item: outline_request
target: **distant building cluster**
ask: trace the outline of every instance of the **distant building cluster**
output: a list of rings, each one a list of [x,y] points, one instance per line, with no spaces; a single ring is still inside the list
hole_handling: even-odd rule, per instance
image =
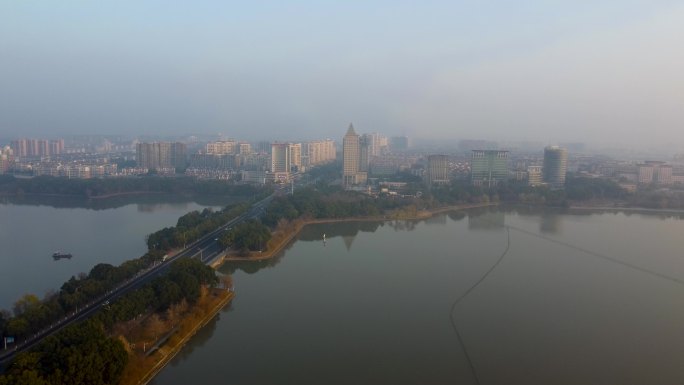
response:
[[[638,183],[642,184],[646,184],[669,185],[673,184],[673,168],[672,166],[660,161],[646,161],[645,163],[637,165],[638,169]]]
[[[187,155],[187,149],[183,143],[158,142],[150,143],[138,143],[136,147],[137,168],[153,170],[163,170],[187,167],[184,174],[201,178],[222,179],[226,180],[237,179],[249,183],[288,182],[294,174],[305,171],[309,168],[335,161],[336,157],[335,142],[329,139],[298,143],[284,142],[259,142],[254,147],[251,143],[235,141],[234,138],[209,142],[199,151]]]
[[[530,186],[540,186],[545,185],[555,189],[560,189],[564,187],[568,169],[568,150],[559,146],[549,146],[544,149],[543,157],[540,159],[536,158],[516,157],[516,159],[510,159],[510,151],[505,151],[508,162],[502,161],[503,156],[499,150],[481,150],[493,157],[499,158],[495,163],[498,163],[496,175],[491,181],[491,185],[495,185],[505,180],[513,180],[517,182],[526,182]],[[481,169],[477,171],[479,161],[473,160],[471,167],[473,168],[473,184],[488,187],[487,172]],[[504,163],[506,164],[506,173],[503,172]],[[474,154],[479,151],[473,151]]]
[[[194,136],[163,141],[150,137],[130,138],[108,135],[86,135],[67,137],[65,149],[65,139],[11,139],[0,146],[0,174],[12,173],[28,176],[48,175],[69,178],[87,178],[125,176],[155,175],[172,176],[180,173],[197,178],[224,180],[239,183],[288,183],[313,168],[336,161],[341,150],[341,178],[338,182],[346,188],[367,191],[383,186],[387,193],[397,193],[408,184],[415,194],[415,182],[422,180],[427,188],[449,184],[456,180],[467,181],[476,186],[492,188],[506,182],[563,189],[569,172],[583,177],[612,179],[628,190],[633,191],[643,186],[657,186],[661,189],[684,184],[684,155],[677,155],[668,162],[657,160],[615,160],[603,155],[587,155],[583,143],[566,143],[556,146],[547,146],[534,142],[498,142],[479,140],[462,140],[457,144],[435,144],[433,148],[415,147],[407,136],[387,136],[376,133],[358,133],[353,125],[349,124],[340,146],[333,140],[247,142],[220,136],[203,140]]]
[[[614,161],[604,162],[586,172],[599,177],[613,178],[626,188],[632,190],[641,185],[671,186],[684,184],[684,167],[670,164],[662,161],[656,161],[648,160],[641,163],[618,162]]]
[[[348,188],[361,188],[367,183],[394,175],[398,172],[403,171],[422,178],[428,187],[449,184],[455,178],[468,177],[473,185],[482,187],[491,188],[509,180],[514,180],[527,183],[531,186],[547,185],[553,188],[563,188],[568,168],[568,150],[559,146],[550,146],[545,148],[543,158],[531,159],[515,159],[516,165],[512,167],[511,151],[496,149],[496,143],[483,141],[463,141],[467,145],[484,146],[480,149],[470,149],[468,159],[457,155],[439,154],[418,154],[409,152],[410,140],[406,137],[384,138],[384,144],[380,139],[378,134],[359,135],[351,123],[343,139],[342,185]],[[382,146],[375,145],[382,142]]]
[[[136,157],[138,167],[146,168],[152,170],[178,168],[182,168],[186,166],[186,148],[185,144],[177,142],[154,142],[152,143],[138,143],[136,146]]]
[[[64,177],[74,179],[85,179],[117,175],[117,164],[87,164],[81,163],[43,162],[37,161],[35,162],[20,162],[16,164],[17,171],[24,173],[29,173],[35,176],[42,176],[44,175],[58,177]]]
[[[326,139],[324,140],[319,140],[306,142],[302,143],[302,166],[305,169],[333,162],[336,160],[336,146],[334,141],[330,139]]]
[[[365,134],[361,135],[357,134],[352,124],[350,124],[343,139],[343,178],[342,182],[345,187],[351,188],[365,185],[371,175],[378,176],[392,175],[399,171],[408,170],[415,164],[418,157],[408,153],[410,142],[406,136],[389,138],[377,133]]]
[[[16,157],[21,158],[31,158],[46,157],[63,154],[65,150],[64,139],[56,139],[52,140],[42,139],[28,139],[25,138],[11,141],[10,145]]]

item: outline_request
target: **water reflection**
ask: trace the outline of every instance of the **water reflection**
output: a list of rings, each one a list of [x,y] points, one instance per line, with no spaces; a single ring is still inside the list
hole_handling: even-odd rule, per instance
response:
[[[384,225],[384,222],[372,221],[366,221],[362,222],[341,222],[318,224],[314,226],[305,226],[298,236],[298,240],[307,242],[316,241],[321,241],[323,237],[325,233],[327,240],[339,236],[352,238],[356,237],[359,232],[375,232],[379,227]]]
[[[171,363],[172,366],[177,366],[181,364],[186,360],[194,353],[196,349],[203,347],[214,335],[218,323],[221,318],[223,312],[229,312],[231,306],[230,304],[225,307],[225,311],[220,312],[207,323],[204,327],[200,328],[192,338],[192,343],[186,344],[183,349],[180,350],[176,357]]]
[[[451,211],[447,213],[448,218],[453,221],[456,222],[460,221],[466,218],[467,217],[467,213],[463,210],[458,210],[460,211]]]
[[[540,232],[550,234],[559,234],[561,230],[561,215],[553,213],[548,213],[541,216],[540,221]]]
[[[505,213],[501,210],[494,208],[482,208],[468,212],[468,229],[471,230],[500,231],[504,229],[505,223]]]
[[[396,231],[413,231],[416,229],[416,225],[422,221],[412,220],[394,220],[394,221],[387,222],[389,226]]]
[[[284,251],[278,255],[272,258],[265,260],[252,261],[248,260],[240,261],[228,261],[222,264],[218,269],[219,273],[233,275],[237,271],[241,271],[251,275],[263,269],[275,267],[283,259]]]
[[[189,202],[182,202],[178,203],[141,203],[137,204],[137,211],[144,213],[152,213],[164,209],[185,209],[189,206]]]
[[[444,227],[425,221],[393,221],[382,224],[356,223],[356,230],[342,223],[306,228],[301,235],[309,240],[293,244],[290,255],[270,261],[244,262],[256,270],[278,266],[258,276],[243,274],[239,263],[227,264],[221,270],[235,271],[239,296],[232,314],[217,325],[212,343],[159,374],[158,384],[213,383],[256,384],[409,384],[476,383],[475,376],[484,384],[576,384],[597,383],[631,385],[650,383],[656,377],[663,383],[680,383],[684,375],[680,360],[684,338],[680,332],[683,319],[681,282],[671,279],[684,276],[684,259],[671,257],[681,248],[677,235],[684,230],[684,222],[662,223],[657,215],[630,218],[626,215],[566,214],[557,209],[531,215],[535,211],[522,207],[499,209],[504,218],[489,210],[475,210],[466,219],[462,212],[447,213]],[[362,226],[376,234],[355,239],[350,253],[340,239],[329,243],[321,259],[321,237],[358,237]],[[649,233],[648,238],[624,235]],[[230,371],[213,371],[229,364]],[[557,237],[542,233],[555,231],[562,235]],[[411,227],[412,234],[400,232]],[[451,307],[451,323],[446,318]]]
[[[119,207],[82,208],[84,200],[55,199],[50,205],[30,205],[31,200],[23,200],[23,204],[9,203],[12,199],[3,199],[4,204],[0,205],[0,263],[4,267],[0,272],[0,308],[7,308],[22,295],[28,292],[41,296],[47,290],[58,288],[73,275],[88,271],[99,262],[117,265],[125,260],[141,257],[147,250],[145,236],[164,227],[175,225],[179,217],[190,211],[201,210],[206,207],[187,201],[140,202]],[[57,250],[72,254],[73,258],[56,261],[50,256]],[[146,210],[154,210],[153,214],[140,210],[140,204]],[[76,208],[65,208],[72,205]]]
[[[424,223],[428,225],[446,225],[447,223],[447,215],[443,214],[438,214],[424,220]]]

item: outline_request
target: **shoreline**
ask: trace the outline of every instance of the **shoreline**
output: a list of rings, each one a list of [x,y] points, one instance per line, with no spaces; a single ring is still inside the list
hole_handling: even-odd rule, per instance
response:
[[[368,217],[356,217],[295,220],[291,229],[274,247],[262,253],[251,252],[246,258],[234,255],[225,255],[214,263],[218,266],[211,266],[217,270],[224,262],[247,261],[262,261],[271,259],[278,256],[286,247],[290,245],[307,225],[333,223],[356,222],[386,222],[396,220],[425,220],[442,213],[477,208],[500,206],[499,202],[457,205],[442,207],[429,210],[421,210],[412,215],[404,215],[400,212],[387,215]],[[154,379],[182,350],[189,341],[195,336],[198,331],[209,323],[219,312],[223,308],[233,301],[235,294],[229,291],[226,296],[220,299],[216,305],[212,307],[201,320],[195,322],[188,331],[181,336],[175,335],[181,338],[172,346],[167,347],[163,356],[138,380],[130,383],[141,385],[146,385]],[[676,209],[658,209],[627,207],[593,206],[570,206],[566,210],[589,211],[639,212],[684,214],[684,210]]]
[[[261,261],[271,259],[275,257],[287,247],[292,242],[305,226],[315,224],[337,223],[350,222],[385,222],[395,220],[422,220],[430,218],[435,215],[447,212],[477,208],[499,206],[499,202],[489,202],[487,203],[482,203],[455,205],[426,210],[417,211],[414,215],[404,216],[398,214],[398,213],[379,216],[367,217],[326,218],[322,219],[309,219],[295,220],[293,228],[272,248],[263,252],[251,252],[248,256],[244,257],[233,255],[227,255],[222,259],[222,264],[226,262],[247,261]]]
[[[144,195],[148,194],[152,195],[161,194],[174,194],[160,191],[133,191],[129,192],[122,192],[99,195],[90,196],[81,194],[69,194],[47,193],[0,193],[0,196],[5,197],[13,197],[17,198],[24,197],[48,197],[71,198],[75,198],[87,200],[90,199],[104,199],[116,197],[120,196],[133,195]]]
[[[618,212],[622,211],[629,212],[640,212],[661,213],[684,214],[684,209],[676,209],[674,208],[670,209],[666,208],[662,209],[651,208],[637,207],[625,207],[603,206],[570,206],[567,210],[590,211],[594,210],[609,211],[614,211]]]
[[[223,196],[223,194],[202,194],[190,192],[186,193],[159,191],[131,191],[127,192],[119,192],[100,195],[95,195],[91,196],[79,194],[68,194],[46,193],[0,193],[0,197],[17,198],[28,197],[41,198],[39,197],[54,198],[58,198],[81,199],[85,201],[92,200],[101,200],[120,197],[131,196],[158,195],[164,195],[186,197],[191,197],[195,195],[206,196]],[[242,195],[233,195],[237,197],[242,197]]]
[[[140,377],[136,380],[131,380],[128,384],[146,385],[155,378],[160,371],[168,365],[194,336],[201,329],[209,323],[218,313],[222,309],[229,304],[233,300],[235,296],[234,292],[229,292],[226,296],[218,301],[216,305],[208,311],[206,315],[200,320],[192,325],[190,330],[183,334],[177,342],[172,346],[167,346],[168,351],[150,368]],[[170,337],[168,343],[175,337],[179,337],[177,334]],[[184,329],[181,324],[180,330]]]
[[[222,264],[226,262],[255,261],[262,261],[272,259],[282,252],[292,242],[305,226],[315,224],[339,223],[348,222],[384,222],[394,220],[422,220],[430,218],[435,215],[446,212],[504,205],[499,202],[456,205],[418,211],[415,215],[408,216],[392,215],[388,215],[369,217],[357,217],[335,218],[319,219],[295,220],[292,228],[281,241],[271,249],[263,252],[252,252],[247,256],[242,257],[234,254],[228,254],[224,256],[217,268]],[[684,209],[662,209],[631,207],[615,207],[603,206],[572,206],[565,208],[565,210],[588,211],[600,211],[629,212],[636,213],[640,212],[649,213],[676,214],[684,214]]]

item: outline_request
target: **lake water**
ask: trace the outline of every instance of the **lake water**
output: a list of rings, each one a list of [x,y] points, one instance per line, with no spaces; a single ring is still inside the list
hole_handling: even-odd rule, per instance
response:
[[[0,203],[0,308],[9,309],[20,296],[26,293],[33,293],[41,297],[50,290],[59,290],[63,282],[81,272],[88,272],[97,263],[108,263],[117,265],[126,260],[140,257],[147,251],[145,236],[164,227],[173,226],[179,217],[193,210],[200,210],[208,206],[190,202],[169,201],[161,197],[145,197],[141,203],[124,203],[113,205],[102,202],[95,208],[78,208],[79,201],[58,200],[47,205]],[[51,256],[57,250],[73,254],[73,258],[55,261]],[[221,207],[209,206],[217,209]]]
[[[438,216],[424,222],[344,223],[309,226],[281,257],[267,262],[227,264],[221,272],[233,274],[237,295],[231,306],[219,313],[154,380],[154,384],[549,384],[684,384],[684,220],[664,215],[485,209]]]

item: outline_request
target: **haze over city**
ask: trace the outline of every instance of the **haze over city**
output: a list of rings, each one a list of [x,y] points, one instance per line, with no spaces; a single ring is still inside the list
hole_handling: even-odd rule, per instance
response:
[[[217,1],[79,1],[12,0],[0,2],[0,385],[277,384],[281,385],[444,384],[503,385],[684,384],[684,85],[684,0],[521,1]]]
[[[681,1],[523,2],[356,2],[340,4],[302,1],[249,4],[213,1],[183,2],[36,2],[10,1],[0,4],[0,135],[38,136],[94,133],[139,135],[224,134],[253,140],[277,137],[286,140],[341,136],[350,120],[363,131],[430,139],[473,138],[493,140],[533,140],[544,143],[567,141],[596,142],[624,146],[668,146],[676,151],[684,140],[684,98],[684,51],[684,6]]]

